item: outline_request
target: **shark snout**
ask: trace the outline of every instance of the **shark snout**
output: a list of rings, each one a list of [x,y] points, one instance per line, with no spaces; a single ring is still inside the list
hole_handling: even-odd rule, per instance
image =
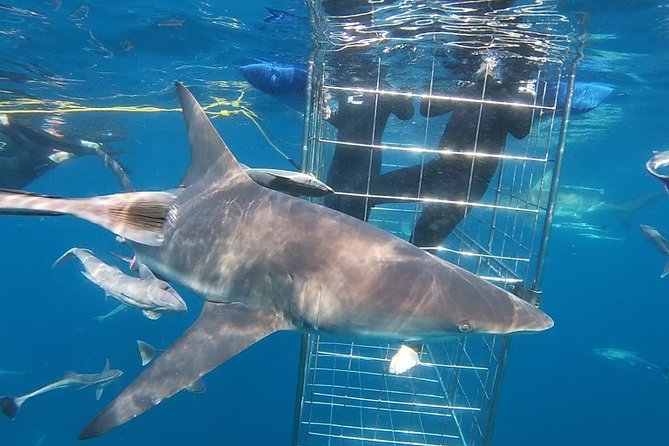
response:
[[[179,313],[187,311],[187,307],[186,303],[180,295],[168,284],[162,281],[157,281],[150,286],[149,293],[151,302],[155,305],[157,311]]]
[[[513,312],[513,317],[510,324],[507,329],[506,333],[523,332],[535,332],[547,330],[554,325],[554,320],[545,313],[531,304],[519,298],[512,296]]]

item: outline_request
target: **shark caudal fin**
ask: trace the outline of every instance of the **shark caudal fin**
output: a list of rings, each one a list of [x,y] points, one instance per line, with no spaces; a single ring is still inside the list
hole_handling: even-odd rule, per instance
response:
[[[630,227],[632,224],[632,220],[634,215],[647,206],[657,201],[666,195],[663,193],[659,192],[640,197],[618,205],[614,207],[613,211],[618,218],[625,227]]]
[[[191,153],[191,162],[189,168],[181,181],[181,185],[188,186],[205,179],[207,183],[226,180],[237,177],[239,181],[252,182],[219,135],[204,111],[187,88],[177,81],[175,85],[178,98],[182,108],[188,134]]]
[[[15,419],[19,410],[21,405],[16,397],[10,396],[2,396],[0,399],[0,408],[5,415],[11,420]]]
[[[157,246],[163,242],[163,226],[168,214],[172,208],[176,195],[172,192],[135,192],[79,199],[71,199],[42,195],[33,194],[28,192],[0,189],[0,214],[23,215],[71,215],[97,224],[118,235],[141,244]]]
[[[80,432],[79,439],[86,439],[98,436],[113,428],[121,425],[150,409],[187,387],[210,371],[264,337],[279,330],[290,327],[282,318],[271,311],[250,308],[242,304],[226,304],[206,302],[199,318],[184,335],[162,354],[152,361],[148,368],[131,384],[99,415]]]

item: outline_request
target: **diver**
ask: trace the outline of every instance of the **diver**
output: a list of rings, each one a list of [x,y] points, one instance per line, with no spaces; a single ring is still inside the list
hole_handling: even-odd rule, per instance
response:
[[[328,185],[338,192],[366,194],[369,184],[375,183],[381,173],[382,149],[370,147],[379,145],[389,118],[392,114],[403,120],[410,120],[414,113],[414,106],[411,97],[380,94],[343,92],[337,97],[338,109],[325,119],[337,129],[337,142],[326,181]],[[345,60],[344,64],[339,65],[339,76],[345,76],[349,85],[363,88],[376,89],[377,76],[380,76],[379,86],[381,90],[390,88],[385,80],[386,68],[359,56]],[[369,207],[366,198],[346,195],[332,195],[325,198],[324,205],[363,220]]]
[[[121,165],[112,157],[112,153],[102,144],[84,139],[30,127],[5,114],[0,114],[0,188],[21,189],[52,169],[65,162],[74,158],[90,155],[97,155],[111,169],[124,191],[132,190],[132,186],[128,177]]]
[[[390,116],[394,115],[402,120],[412,119],[414,112],[413,100],[409,97],[404,96],[345,91],[340,90],[334,95],[338,106],[334,112],[330,113],[330,108],[326,108],[324,118],[337,129],[337,142],[327,176],[326,183],[336,191],[353,194],[366,194],[370,184],[375,182],[381,173],[382,156],[381,149],[372,147],[379,145]],[[386,79],[387,68],[363,49],[366,47],[350,46],[334,52],[331,61],[335,69],[332,81],[334,85],[344,85],[348,87],[372,90],[392,90]],[[342,24],[349,22],[358,29],[366,25],[371,26],[372,10],[371,5],[365,0],[323,0],[323,7],[327,14]],[[329,195],[324,202],[325,206],[364,220],[369,204],[365,197],[346,195]]]
[[[527,107],[475,101],[481,99],[496,102],[533,104],[534,94],[519,92],[519,77],[509,75],[502,79],[494,76],[490,64],[499,63],[488,60],[482,63],[473,82],[459,88],[455,91],[431,92],[456,99],[426,98],[422,100],[420,110],[421,116],[432,117],[452,112],[439,143],[439,148],[445,151],[437,158],[426,163],[395,170],[382,175],[371,184],[371,194],[390,196],[386,198],[375,198],[372,205],[395,201],[392,197],[400,197],[445,200],[459,203],[423,202],[423,211],[414,228],[410,240],[414,245],[422,247],[433,247],[441,244],[465,216],[469,206],[463,203],[476,203],[482,198],[496,170],[506,146],[507,134],[521,140],[528,135],[532,121],[532,109]]]

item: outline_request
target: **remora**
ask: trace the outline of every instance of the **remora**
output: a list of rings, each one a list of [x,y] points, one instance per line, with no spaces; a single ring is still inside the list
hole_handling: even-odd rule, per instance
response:
[[[506,333],[544,330],[554,325],[549,316],[514,295],[373,226],[333,210],[259,186],[244,172],[190,92],[178,82],[176,88],[186,122],[191,151],[191,164],[178,189],[162,192],[138,192],[83,199],[68,199],[11,191],[0,192],[0,213],[52,215],[70,214],[97,223],[129,241],[139,261],[166,278],[177,281],[204,297],[205,301],[200,318],[79,434],[82,439],[97,436],[142,414],[264,337],[283,329],[349,335],[365,335],[412,343],[439,340],[452,333]]]

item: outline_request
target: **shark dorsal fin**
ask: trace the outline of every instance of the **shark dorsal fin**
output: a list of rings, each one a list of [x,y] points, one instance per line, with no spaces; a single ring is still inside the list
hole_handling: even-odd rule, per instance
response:
[[[177,82],[175,84],[179,100],[182,108],[187,130],[191,152],[191,163],[181,182],[181,186],[188,186],[206,177],[216,181],[241,174],[241,178],[251,181],[246,175],[241,167],[215,129],[202,108],[187,88]]]
[[[139,264],[139,273],[140,279],[144,280],[151,279],[156,279],[155,275],[152,272],[147,266],[143,264]]]
[[[104,367],[103,368],[103,372],[109,371],[110,369],[110,363],[108,357],[105,361]]]

